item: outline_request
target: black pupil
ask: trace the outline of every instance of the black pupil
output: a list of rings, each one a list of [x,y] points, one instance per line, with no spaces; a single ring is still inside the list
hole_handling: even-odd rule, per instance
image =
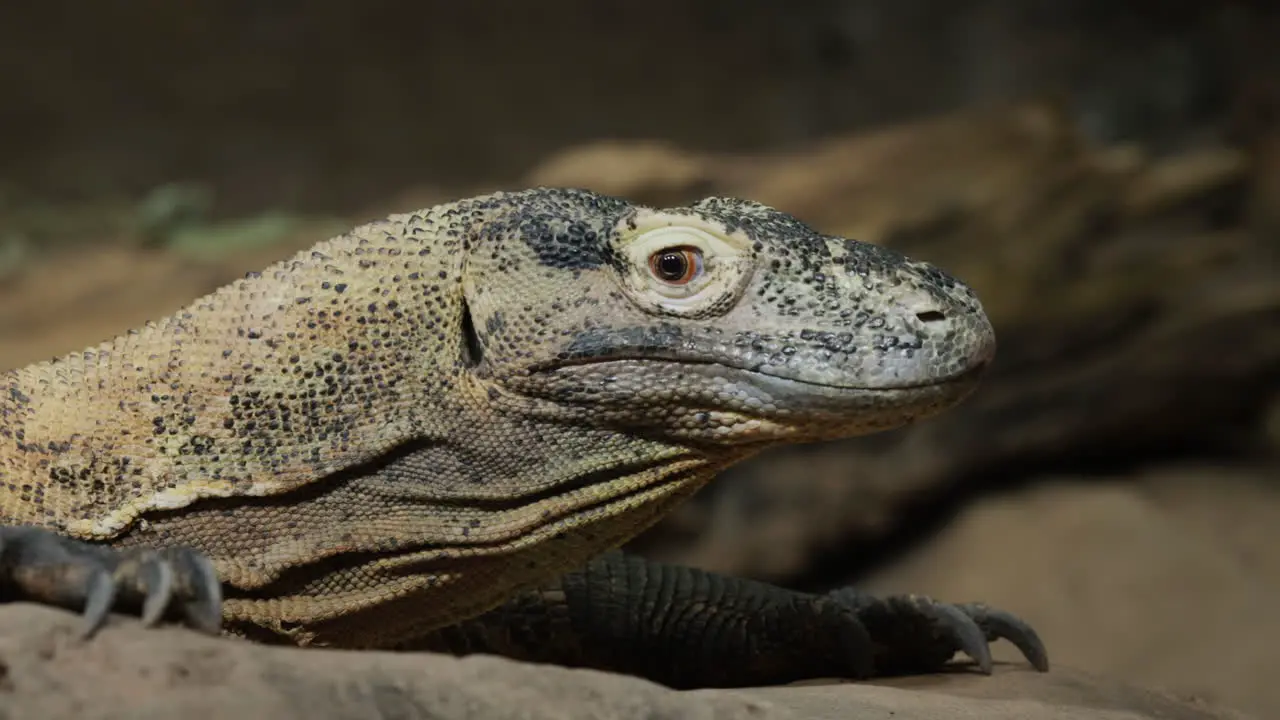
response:
[[[675,281],[683,278],[687,271],[687,261],[683,253],[671,251],[663,253],[659,259],[658,264],[658,268],[660,273],[664,279]]]

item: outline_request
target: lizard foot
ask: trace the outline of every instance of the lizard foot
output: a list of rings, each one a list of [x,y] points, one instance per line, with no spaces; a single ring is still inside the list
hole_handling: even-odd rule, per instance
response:
[[[125,610],[138,613],[144,625],[153,626],[166,616],[177,615],[188,625],[202,632],[217,633],[221,623],[221,587],[211,562],[201,554],[188,548],[151,549],[147,548],[114,549],[67,538],[46,529],[26,526],[0,526],[0,601],[29,600],[82,612],[84,620],[83,637],[92,636],[105,622],[111,610]]]
[[[972,658],[982,673],[991,675],[993,663],[989,643],[1003,638],[1013,643],[1036,670],[1047,673],[1049,664],[1045,646],[1033,628],[1023,620],[1007,612],[978,603],[950,604],[919,595],[872,596],[847,587],[830,592],[827,596],[854,611],[876,647],[875,665],[879,675],[898,675],[937,671],[959,651]]]

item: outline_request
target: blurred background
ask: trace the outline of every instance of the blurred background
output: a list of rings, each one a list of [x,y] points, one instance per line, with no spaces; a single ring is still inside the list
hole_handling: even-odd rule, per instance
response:
[[[908,430],[832,445],[777,451],[731,472],[634,546],[654,556],[815,590],[846,583],[993,603],[1022,615],[1041,630],[1055,662],[1260,713],[1280,714],[1280,308],[1280,48],[1280,9],[1275,3],[1160,0],[720,0],[292,3],[239,0],[139,0],[93,3],[49,0],[0,8],[0,370],[81,348],[172,310],[230,280],[366,219],[494,189],[541,184],[583,186],[661,205],[714,193],[744,196],[788,210],[826,231],[890,245],[943,266],[975,286],[995,320],[1002,348],[989,380],[962,408]]]

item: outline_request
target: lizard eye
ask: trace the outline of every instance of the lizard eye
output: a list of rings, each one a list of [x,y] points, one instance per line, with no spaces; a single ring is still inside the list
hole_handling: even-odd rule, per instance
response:
[[[621,271],[619,278],[632,300],[645,309],[659,314],[693,317],[725,310],[742,290],[751,273],[752,257],[748,241],[684,215],[673,215],[649,211],[651,215],[636,223],[621,226],[618,240],[625,262],[613,266]]]
[[[688,284],[701,275],[704,270],[703,255],[699,249],[687,246],[665,248],[650,255],[648,263],[650,270],[655,277],[668,284],[680,286]]]

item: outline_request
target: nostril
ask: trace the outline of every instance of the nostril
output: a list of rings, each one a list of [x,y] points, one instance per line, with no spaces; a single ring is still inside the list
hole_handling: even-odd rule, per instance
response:
[[[916,317],[921,321],[927,323],[938,322],[945,319],[945,315],[941,311],[935,310],[928,310],[916,313]]]

